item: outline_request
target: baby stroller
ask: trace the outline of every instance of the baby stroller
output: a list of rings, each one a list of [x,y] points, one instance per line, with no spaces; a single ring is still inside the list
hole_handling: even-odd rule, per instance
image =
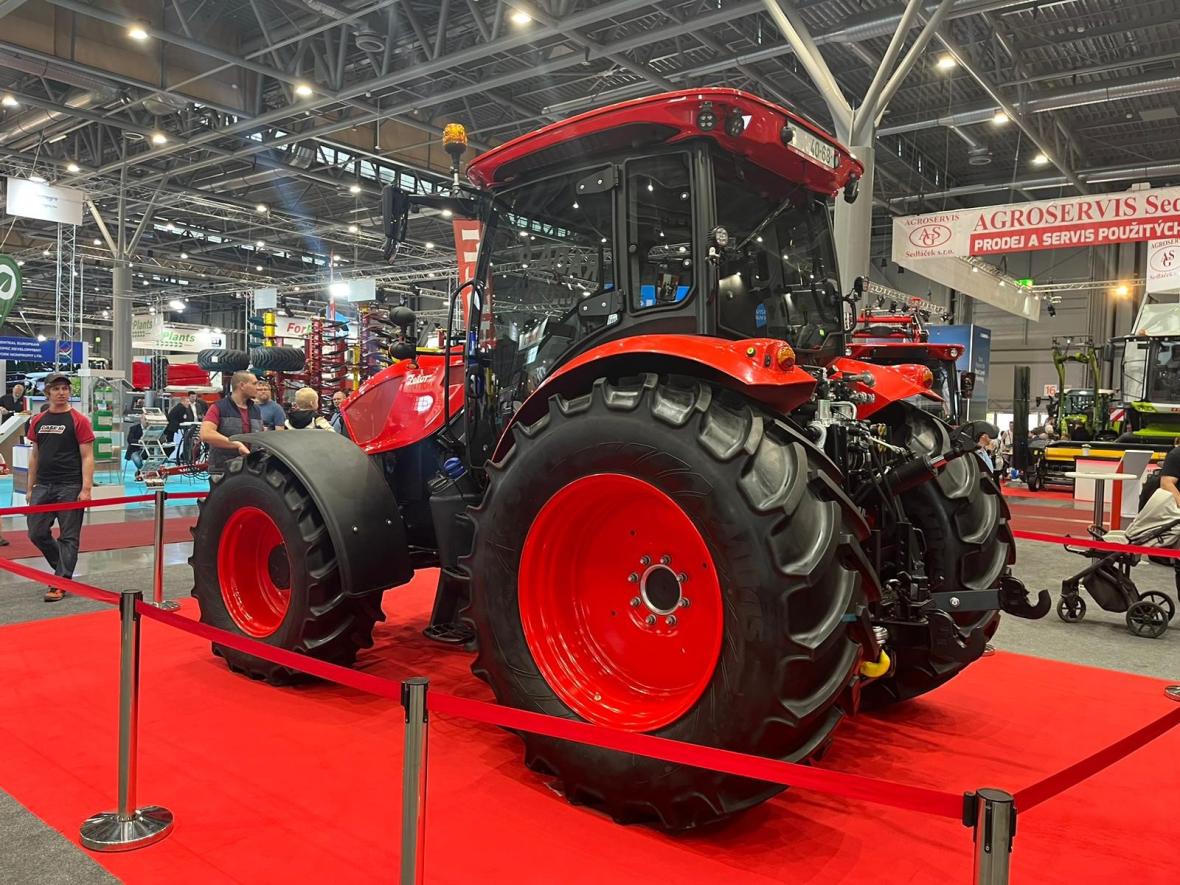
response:
[[[1087,568],[1062,582],[1062,590],[1057,609],[1060,618],[1069,623],[1081,622],[1087,607],[1080,591],[1082,587],[1106,611],[1125,614],[1127,626],[1133,635],[1156,639],[1165,632],[1176,611],[1176,606],[1166,594],[1154,590],[1140,594],[1129,573],[1141,558],[1139,554],[1071,547],[1067,545],[1066,550],[1094,560]],[[1106,531],[1091,528],[1091,534],[1099,540],[1143,546],[1172,547],[1180,538],[1180,508],[1168,491],[1156,491],[1125,531]],[[1180,571],[1176,571],[1176,584],[1180,594]],[[1180,565],[1180,560],[1167,559],[1168,565]]]

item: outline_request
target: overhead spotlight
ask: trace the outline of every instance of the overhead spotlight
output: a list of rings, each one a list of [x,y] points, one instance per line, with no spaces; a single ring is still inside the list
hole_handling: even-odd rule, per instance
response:
[[[76,162],[72,162],[68,163],[66,168],[68,172],[72,174],[76,174],[81,171],[79,166]]]
[[[527,231],[523,230],[519,232],[519,236],[522,238],[526,238],[530,236],[529,235]]]
[[[350,224],[347,229],[350,234],[356,234],[359,230],[357,224]]]
[[[23,259],[18,259],[17,264],[19,266],[24,266],[25,262]]]
[[[263,266],[259,264],[260,265],[255,265],[255,269],[258,273],[259,272],[263,271]]]
[[[51,253],[49,249],[47,248],[43,250],[42,255],[45,257],[49,257]]]
[[[1039,152],[1033,157],[1032,162],[1034,166],[1044,166],[1049,162],[1049,158],[1042,152]]]
[[[254,243],[256,249],[261,249],[265,248],[265,241],[259,240]]]
[[[128,29],[128,36],[132,39],[138,42],[142,42],[147,40],[149,36],[146,29],[142,24],[134,23]]]
[[[294,93],[297,97],[304,98],[310,98],[313,94],[313,89],[308,83],[297,83],[294,89]]]
[[[150,139],[153,145],[164,145],[167,141],[167,137],[163,132],[157,131],[152,133]]]
[[[93,245],[96,246],[100,246],[102,243],[101,239],[97,238],[93,238]]]
[[[441,213],[443,217],[449,219],[453,217],[453,213],[452,210],[444,208]]]
[[[156,307],[154,306],[149,306],[149,313],[154,315],[156,312]]]
[[[102,311],[102,315],[104,319],[110,317],[110,311],[105,309]]]
[[[1113,293],[1116,297],[1127,297],[1130,293],[1130,288],[1125,284],[1120,283],[1119,285],[1114,288]]]
[[[0,100],[0,104],[7,108],[14,108],[19,107],[19,103],[11,94],[5,94]]]
[[[523,26],[529,24],[532,20],[530,15],[523,11],[519,10],[514,10],[510,18],[513,23],[519,26]]]
[[[181,260],[187,260],[189,256],[187,252],[182,252],[180,255]]]
[[[255,206],[256,213],[261,214],[265,214],[268,212],[268,208],[266,204],[260,203]]]
[[[936,63],[937,68],[942,71],[948,71],[956,67],[957,63],[953,57],[948,54],[941,54]]]
[[[142,286],[147,286],[149,285],[149,281],[146,279],[142,280]]]
[[[47,339],[45,335],[41,334],[38,334],[37,337],[38,342],[44,343]]]
[[[433,250],[435,246],[433,242],[427,242],[423,245],[426,250]]]
[[[349,192],[354,195],[360,194],[363,188],[358,184],[354,183],[349,188]]]
[[[168,306],[172,311],[181,312],[184,310],[185,306],[183,302],[176,298],[169,300]]]
[[[999,108],[994,114],[992,119],[993,125],[1004,125],[1011,121],[1006,112]]]

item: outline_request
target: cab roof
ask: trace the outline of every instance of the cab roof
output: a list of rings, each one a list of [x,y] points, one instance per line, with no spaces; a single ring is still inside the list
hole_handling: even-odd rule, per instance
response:
[[[735,89],[709,88],[664,93],[606,106],[546,126],[483,153],[470,163],[467,172],[470,181],[480,188],[496,190],[564,165],[573,166],[587,160],[700,138],[711,139],[722,151],[743,157],[776,176],[802,185],[816,193],[833,196],[853,177],[859,178],[864,168],[845,147],[814,124],[762,98]]]

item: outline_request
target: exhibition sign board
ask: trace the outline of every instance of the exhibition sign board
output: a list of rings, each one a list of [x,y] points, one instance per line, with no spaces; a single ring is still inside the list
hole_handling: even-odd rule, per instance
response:
[[[164,323],[156,316],[145,317],[141,315],[132,319],[132,346],[138,349],[190,353],[196,353],[204,349],[225,347],[225,335],[200,327],[185,327]]]
[[[22,294],[22,275],[20,266],[15,259],[7,255],[0,255],[0,327],[4,324],[9,314]]]
[[[936,325],[928,326],[929,342],[940,344],[954,344],[961,347],[961,356],[955,361],[958,372],[974,372],[975,384],[970,400],[965,404],[964,417],[975,418],[985,414],[988,398],[988,378],[990,362],[990,330],[974,324],[964,324]]]
[[[8,177],[7,182],[6,213],[10,215],[79,226],[82,222],[85,197],[83,191],[40,183],[18,178]]]
[[[1100,194],[898,217],[893,222],[893,260],[978,256],[1180,238],[1180,187]]]
[[[1146,289],[1147,293],[1180,292],[1180,238],[1169,238],[1148,243],[1147,258]]]
[[[61,341],[40,341],[35,338],[21,337],[0,337],[0,359],[12,361],[50,363],[57,361],[59,352],[63,361],[79,365],[83,362],[83,348],[81,342]]]

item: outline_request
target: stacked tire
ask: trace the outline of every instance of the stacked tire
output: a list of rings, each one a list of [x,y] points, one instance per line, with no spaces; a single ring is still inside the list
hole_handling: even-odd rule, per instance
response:
[[[233,372],[246,369],[250,363],[250,355],[246,351],[227,349],[206,349],[199,352],[197,358],[197,365],[202,369],[213,372]]]
[[[286,373],[303,371],[305,363],[305,355],[303,350],[295,347],[279,346],[259,347],[252,348],[249,354],[249,365],[257,371],[270,372],[282,372]]]

